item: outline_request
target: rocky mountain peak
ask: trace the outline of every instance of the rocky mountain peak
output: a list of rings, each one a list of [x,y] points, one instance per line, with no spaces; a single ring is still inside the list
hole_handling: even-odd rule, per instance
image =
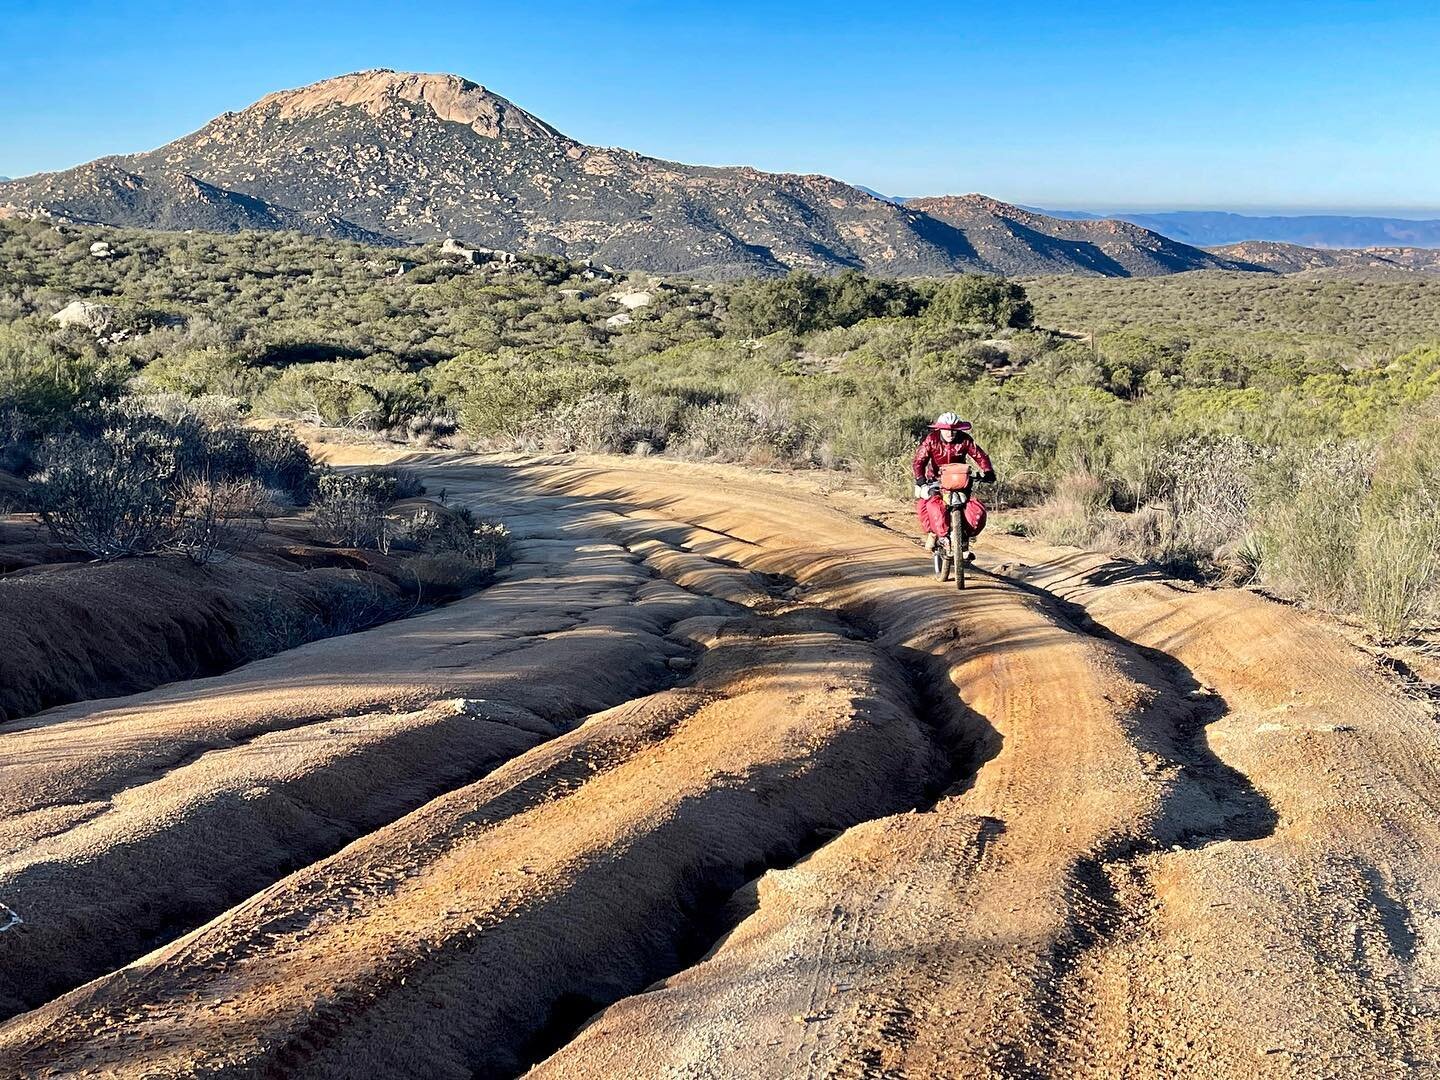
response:
[[[399,72],[388,69],[375,69],[343,75],[295,89],[269,94],[244,111],[248,114],[293,121],[342,108],[358,108],[373,117],[414,106],[425,106],[441,120],[464,125],[487,138],[509,137],[564,139],[558,131],[504,98],[471,81],[455,75]]]
[[[659,273],[719,277],[857,268],[900,277],[966,271],[1005,273],[1157,274],[1197,268],[1236,268],[1238,264],[1128,225],[1054,220],[977,194],[895,204],[826,176],[769,173],[749,167],[695,166],[648,157],[632,150],[584,146],[480,84],[457,76],[374,69],[270,94],[242,111],[226,113],[193,132],[154,150],[4,185],[0,202],[18,214],[43,214],[122,225],[223,230],[289,228],[372,243],[455,240],[505,251],[539,252]]]

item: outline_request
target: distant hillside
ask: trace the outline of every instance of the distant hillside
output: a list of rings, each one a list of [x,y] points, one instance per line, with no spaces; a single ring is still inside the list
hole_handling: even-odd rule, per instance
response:
[[[1423,248],[1401,247],[1354,249],[1321,249],[1261,241],[1232,244],[1209,249],[1221,257],[1256,265],[1283,274],[1314,272],[1351,276],[1366,275],[1385,275],[1440,274],[1440,250]]]
[[[125,159],[105,158],[63,173],[38,175],[23,182],[26,202],[34,206],[59,208],[65,218],[78,222],[182,231],[189,230],[232,232],[247,229],[275,230],[290,229],[321,237],[384,245],[397,243],[392,238],[360,227],[332,213],[294,210],[256,197],[217,187],[186,173],[159,172],[148,176],[128,171],[118,163]],[[10,189],[20,189],[20,182],[0,189],[0,213]]]
[[[1397,218],[1341,215],[1248,215],[1215,211],[1118,211],[1108,216],[1140,225],[1187,244],[1209,248],[1249,241],[1264,241],[1318,248],[1342,248],[1397,247],[1440,248],[1440,220],[1413,220]],[[1083,211],[1043,211],[1039,213],[1072,220],[1099,220],[1102,216]]]
[[[1010,273],[1041,274],[1076,272],[1121,277],[1158,275],[1198,269],[1253,270],[1257,268],[1229,258],[1196,249],[1130,223],[1116,220],[1067,220],[1036,213],[977,194],[907,199],[905,208],[922,211],[960,230],[972,244],[976,257],[989,265],[1013,267]]]
[[[825,176],[769,173],[746,167],[700,167],[580,143],[484,87],[456,76],[375,70],[270,95],[240,112],[225,113],[190,135],[154,150],[0,184],[0,215],[48,215],[90,222],[168,229],[295,229],[324,236],[417,242],[449,237],[492,248],[554,254],[629,268],[716,278],[779,274],[793,268],[829,273],[851,267],[892,276],[938,275],[964,271],[1003,273],[1149,274],[1234,264],[1130,226],[1107,222],[1084,230],[986,200],[995,210],[959,212],[953,200],[916,200],[903,206]]]

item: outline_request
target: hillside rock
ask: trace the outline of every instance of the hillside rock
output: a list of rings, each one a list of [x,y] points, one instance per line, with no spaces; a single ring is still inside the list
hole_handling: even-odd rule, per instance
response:
[[[556,130],[483,87],[452,75],[409,74],[378,69],[330,79],[302,88],[274,93],[258,101],[251,109],[272,113],[282,120],[302,120],[327,114],[338,108],[358,108],[376,119],[398,107],[413,119],[413,113],[406,105],[422,106],[444,122],[463,124],[482,137],[563,138]]]
[[[477,265],[484,262],[489,253],[488,249],[483,250],[468,248],[460,244],[453,238],[447,238],[441,246],[441,256],[472,265]]]
[[[99,303],[76,299],[50,317],[50,321],[62,327],[81,327],[97,334],[103,333],[113,323],[116,313],[115,308]]]
[[[607,299],[628,309],[635,309],[649,305],[653,301],[652,293],[648,291],[622,291],[610,293]]]

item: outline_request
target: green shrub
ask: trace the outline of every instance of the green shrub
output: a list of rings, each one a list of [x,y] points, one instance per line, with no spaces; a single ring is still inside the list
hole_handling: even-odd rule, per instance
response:
[[[738,401],[716,401],[690,407],[682,413],[677,440],[692,455],[723,460],[744,460],[766,465],[797,462],[807,442],[805,432],[799,427],[789,406],[783,397],[756,394]]]
[[[1412,417],[1412,423],[1381,445],[1361,513],[1355,585],[1359,613],[1374,634],[1387,641],[1403,638],[1437,615],[1435,609],[1440,594],[1440,417],[1433,405]]]
[[[389,539],[385,514],[386,504],[372,493],[359,487],[325,485],[323,476],[313,505],[315,526],[321,537],[333,543],[349,547],[387,550]]]
[[[1413,502],[1363,520],[1357,543],[1354,581],[1358,614],[1371,632],[1383,641],[1397,641],[1409,635],[1429,611],[1435,597],[1437,580],[1440,576],[1440,528],[1434,515]]]
[[[1090,542],[1097,535],[1104,511],[1109,507],[1110,489],[1102,478],[1088,471],[1078,470],[1062,476],[1051,498],[1036,512],[1035,525],[1038,535],[1051,543],[1082,546]]]
[[[140,383],[151,389],[194,397],[205,395],[218,395],[244,401],[252,400],[265,384],[265,374],[249,366],[235,350],[222,347],[208,346],[200,349],[182,349],[163,354],[146,365],[140,373]]]
[[[36,454],[38,468],[31,481],[32,504],[57,539],[103,560],[181,549],[197,561],[209,561],[240,545],[244,538],[235,535],[237,520],[255,515],[266,484],[292,495],[308,490],[311,471],[309,456],[289,433],[253,432],[228,423],[209,424],[194,414],[163,415],[149,410],[147,402],[133,398],[83,419],[79,429],[45,438]],[[268,454],[273,458],[268,465],[257,464]]]
[[[289,366],[259,397],[258,408],[271,415],[301,420],[319,426],[351,427],[379,431],[400,427],[429,410],[427,386],[421,377],[404,369],[394,358],[373,357],[364,361],[337,361]]]
[[[203,565],[227,558],[241,549],[252,539],[257,527],[255,523],[266,497],[265,487],[252,478],[216,480],[194,478],[182,483],[174,493],[174,533],[166,546],[183,553],[193,562]]]
[[[925,311],[925,317],[932,322],[980,326],[988,328],[1027,327],[1032,324],[1033,310],[1023,285],[997,277],[978,274],[964,274],[942,281],[936,288]]]
[[[490,576],[489,571],[477,562],[456,553],[438,552],[415,555],[406,562],[406,570],[411,577],[417,594],[422,599],[441,599],[464,593],[484,583]]]
[[[415,474],[407,470],[377,468],[355,471],[339,472],[326,469],[318,474],[315,483],[318,499],[325,500],[356,494],[371,498],[383,505],[388,506],[401,499],[413,497],[423,492],[423,485]]]
[[[748,282],[733,286],[728,297],[727,323],[737,332],[749,336],[762,336],[781,331],[798,334],[851,326],[865,319],[914,315],[925,305],[922,294],[907,283],[864,275],[850,269],[828,279],[798,269],[783,278]]]
[[[1346,602],[1357,552],[1359,516],[1356,509],[1364,491],[1367,465],[1353,449],[1317,452],[1300,466],[1290,493],[1262,511],[1260,535],[1264,580],[1320,606],[1341,607]]]
[[[253,461],[252,470],[256,479],[268,488],[283,491],[299,502],[308,501],[315,481],[315,466],[307,448],[294,432],[284,427],[249,432],[249,445]]]
[[[123,391],[129,372],[125,364],[99,354],[93,342],[85,342],[75,352],[23,323],[0,325],[0,409],[30,418],[43,428],[59,425],[70,415],[117,399]]]
[[[386,509],[400,499],[415,497],[424,490],[416,474],[407,471],[390,469],[371,469],[351,472],[323,471],[317,476],[313,503],[316,526],[325,539],[344,546],[388,550],[395,537],[395,532],[386,516]]]
[[[444,364],[436,371],[436,389],[465,432],[476,437],[517,436],[540,415],[561,406],[575,403],[591,395],[616,392],[623,389],[623,379],[601,366],[575,363],[561,358],[533,357],[527,362],[482,356],[461,356]]]
[[[684,403],[676,397],[649,395],[642,397],[626,392],[611,391],[591,393],[575,401],[562,403],[536,415],[519,432],[520,442],[552,451],[584,451],[628,454],[643,446],[645,452],[664,450],[680,427]]]
[[[484,569],[492,569],[507,556],[509,548],[509,532],[503,525],[492,522],[478,521],[468,507],[446,508],[423,505],[396,523],[392,534],[395,547],[424,553],[454,555]]]

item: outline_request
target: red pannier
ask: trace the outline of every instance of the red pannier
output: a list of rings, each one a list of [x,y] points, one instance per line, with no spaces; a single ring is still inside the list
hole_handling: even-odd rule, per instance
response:
[[[983,504],[972,497],[966,504],[963,511],[966,533],[971,538],[978,536],[985,526],[987,517],[987,511]]]

